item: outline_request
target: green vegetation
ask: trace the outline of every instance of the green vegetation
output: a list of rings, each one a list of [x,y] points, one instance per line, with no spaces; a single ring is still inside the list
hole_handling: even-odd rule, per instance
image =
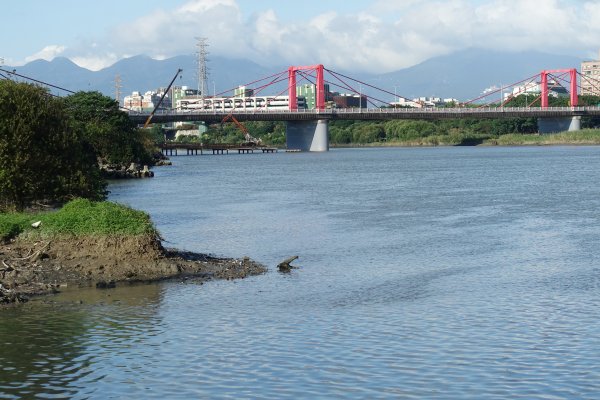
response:
[[[529,135],[513,134],[503,135],[495,139],[488,140],[483,144],[498,145],[558,145],[562,144],[583,145],[600,145],[600,130],[596,129],[583,129],[585,130],[570,132],[565,132],[548,135]]]
[[[567,133],[560,135],[537,135],[537,118],[504,118],[502,119],[453,119],[432,121],[418,120],[362,121],[331,121],[330,126],[330,140],[332,145],[396,145],[419,146],[452,145],[507,144],[599,144],[595,133],[591,131],[584,133]],[[506,103],[504,107],[522,107],[533,106],[534,96],[518,96]],[[579,96],[579,106],[594,106],[600,104],[600,96]],[[554,107],[569,106],[569,99],[564,97],[549,97],[549,106]],[[582,128],[592,128],[600,126],[600,118],[582,118]]]
[[[0,213],[0,240],[6,241],[23,233],[49,237],[63,235],[83,236],[134,235],[155,235],[156,231],[148,214],[112,202],[95,202],[84,199],[74,199],[57,211],[30,213]],[[40,228],[34,228],[30,225],[38,220],[42,222]]]
[[[63,100],[53,97],[44,89],[37,86],[0,79],[0,209],[22,209],[26,206],[38,202],[61,202],[74,197],[82,197],[97,199],[104,197],[105,185],[100,176],[93,150],[83,131],[78,127],[70,123],[70,117]]]
[[[157,150],[154,130],[138,130],[131,122],[126,113],[120,111],[116,101],[97,92],[80,92],[64,98],[53,97],[47,90],[39,86],[0,79],[0,209],[9,211],[20,210],[35,204],[60,204],[77,197],[99,200],[105,197],[106,183],[100,175],[98,163],[127,164],[133,162],[152,165],[154,154]]]
[[[207,131],[200,138],[192,136],[180,136],[176,141],[185,143],[194,142],[200,142],[208,144],[238,144],[245,141],[243,132],[233,123],[227,123],[223,124],[213,124],[209,126]],[[250,121],[248,122],[243,122],[243,124],[253,137],[261,139],[263,144],[275,146],[280,145],[284,145],[286,141],[285,134],[285,122],[277,121]]]
[[[153,131],[137,129],[136,125],[132,123],[127,114],[121,111],[117,101],[98,92],[79,92],[69,96],[64,100],[70,116],[72,125],[84,132],[86,138],[92,145],[96,154],[102,162],[114,164],[127,164],[133,162],[143,164],[152,164],[153,155],[156,151],[155,139],[157,133]]]
[[[496,138],[502,135],[516,132],[533,133],[537,130],[536,120],[531,118],[512,118],[510,119],[459,119],[432,121],[416,120],[368,121],[331,121],[330,126],[330,141],[334,145],[371,144],[386,144],[415,146],[440,145],[473,145],[482,143],[486,140]]]

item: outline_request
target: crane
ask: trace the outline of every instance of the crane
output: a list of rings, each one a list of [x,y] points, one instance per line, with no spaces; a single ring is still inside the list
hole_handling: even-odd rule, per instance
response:
[[[162,95],[159,101],[156,105],[151,113],[148,117],[144,125],[144,129],[148,127],[153,116],[158,108],[161,104],[164,98],[173,84],[177,77],[182,71],[182,69],[178,69],[177,73],[175,75],[170,83],[167,88]]]
[[[245,141],[242,145],[251,146],[257,146],[261,144],[261,139],[254,138],[249,132],[246,127],[239,122],[233,115],[232,112],[226,116],[222,119],[221,126],[226,122],[232,121],[237,127],[244,135]]]

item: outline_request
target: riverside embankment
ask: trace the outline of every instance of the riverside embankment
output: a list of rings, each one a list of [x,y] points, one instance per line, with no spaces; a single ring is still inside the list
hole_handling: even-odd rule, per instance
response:
[[[26,302],[30,296],[54,293],[67,286],[93,286],[104,288],[118,285],[178,278],[194,277],[199,280],[222,279],[235,279],[266,272],[265,267],[245,257],[241,259],[218,258],[207,255],[164,248],[147,214],[111,203],[95,203],[84,200],[75,200],[59,211],[33,214],[0,214],[0,224],[3,242],[0,246],[0,304]]]

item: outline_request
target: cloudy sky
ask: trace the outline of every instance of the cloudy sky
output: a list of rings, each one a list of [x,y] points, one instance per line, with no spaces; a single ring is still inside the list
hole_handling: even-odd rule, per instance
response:
[[[431,57],[470,47],[479,47],[500,50],[538,50],[550,53],[597,59],[600,43],[600,0],[305,0],[299,1],[273,0],[16,0],[3,3],[0,9],[0,20],[3,39],[0,43],[0,57],[6,65],[17,66],[38,58],[49,60],[57,56],[66,56],[81,66],[94,70],[108,66],[122,58],[140,54],[163,58],[195,52],[195,37],[207,37],[211,55],[250,59],[264,65],[292,65],[302,63],[323,63],[329,67],[347,70],[388,72],[414,65]]]

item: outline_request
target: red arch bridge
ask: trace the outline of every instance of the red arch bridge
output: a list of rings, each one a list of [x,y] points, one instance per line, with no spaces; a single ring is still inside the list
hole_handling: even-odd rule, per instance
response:
[[[327,69],[322,65],[291,67],[287,70],[210,97],[191,100],[174,110],[145,113],[130,112],[130,118],[138,124],[144,124],[152,114],[152,123],[187,121],[221,122],[226,116],[232,116],[239,121],[287,121],[287,147],[307,151],[325,151],[329,150],[328,137],[328,120],[372,120],[417,119],[430,120],[460,118],[501,118],[532,117],[537,118],[539,131],[543,133],[580,129],[580,121],[582,117],[600,116],[600,107],[578,106],[578,76],[593,86],[600,88],[600,82],[579,74],[576,69],[545,70],[530,77],[488,92],[481,96],[453,107],[435,108],[416,103],[416,107],[398,107],[399,102],[387,102],[377,98],[391,96],[395,99],[410,100],[391,92]],[[357,108],[333,108],[328,105],[328,90],[331,86],[340,88],[358,98]],[[311,89],[314,97],[314,108],[307,109],[299,106],[297,89],[305,80]],[[569,107],[549,107],[548,97],[560,89],[569,96]],[[525,107],[504,107],[511,99],[523,93],[529,94],[534,99]],[[285,88],[275,95],[257,95],[267,87],[278,87],[277,83]],[[485,103],[491,98],[497,98],[499,93],[501,101]],[[224,95],[233,91],[238,88],[238,95]],[[239,87],[244,87],[244,96],[239,95]]]

